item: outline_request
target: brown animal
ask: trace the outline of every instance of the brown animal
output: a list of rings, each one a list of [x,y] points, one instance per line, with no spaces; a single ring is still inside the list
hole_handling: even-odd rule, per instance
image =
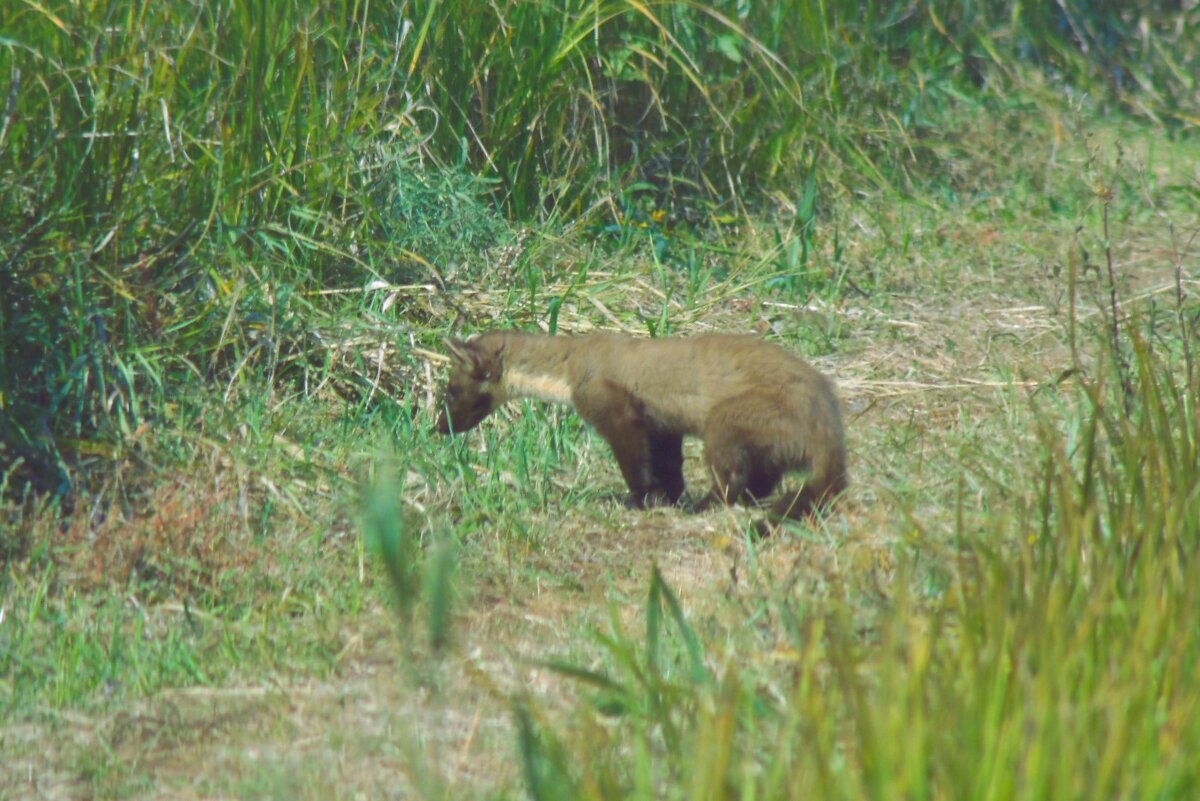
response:
[[[526,397],[570,405],[608,441],[631,493],[626,504],[637,508],[679,502],[684,493],[682,440],[684,436],[702,437],[714,485],[697,507],[760,500],[772,495],[784,472],[794,469],[808,474],[801,490],[786,493],[772,506],[774,515],[798,518],[832,499],[847,486],[846,456],[840,412],[831,382],[803,360],[776,345],[745,335],[708,334],[687,338],[639,339],[607,333],[576,337],[494,331],[466,340],[446,340],[453,364],[438,425],[442,434],[469,430],[506,401]]]

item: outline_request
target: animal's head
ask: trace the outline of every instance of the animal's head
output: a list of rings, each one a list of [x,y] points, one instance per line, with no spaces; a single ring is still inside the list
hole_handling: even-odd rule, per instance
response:
[[[446,339],[445,343],[451,359],[451,372],[441,403],[442,412],[437,425],[439,432],[446,434],[466,431],[474,427],[505,401],[499,379],[503,374],[503,342],[492,341],[486,337],[479,337],[469,340]]]

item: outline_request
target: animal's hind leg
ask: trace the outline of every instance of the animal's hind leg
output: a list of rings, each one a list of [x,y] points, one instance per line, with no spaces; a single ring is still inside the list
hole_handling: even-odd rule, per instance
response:
[[[757,459],[751,459],[749,479],[747,485],[747,493],[757,501],[761,501],[773,494],[781,478],[781,472],[768,468],[761,457]]]
[[[743,500],[746,494],[751,475],[752,462],[749,448],[728,436],[713,436],[706,439],[705,454],[713,484],[709,492],[696,507],[699,512],[718,504],[729,505]]]
[[[774,398],[749,391],[725,401],[714,408],[706,421],[704,433],[706,458],[713,481],[712,489],[699,508],[706,508],[716,503],[728,504],[763,500],[775,490],[782,474],[774,455],[779,446],[775,434],[779,429],[780,409]]]
[[[700,504],[700,508],[707,508],[718,502],[724,504],[761,502],[773,494],[781,477],[780,473],[763,464],[762,449],[756,446],[737,443],[725,443],[707,452],[710,471],[714,483],[708,495]]]

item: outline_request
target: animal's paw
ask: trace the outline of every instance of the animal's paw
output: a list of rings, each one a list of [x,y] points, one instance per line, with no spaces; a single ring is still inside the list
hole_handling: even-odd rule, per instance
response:
[[[626,508],[635,509],[646,509],[674,505],[668,495],[663,491],[659,489],[655,489],[643,494],[631,494],[626,498],[624,503]]]

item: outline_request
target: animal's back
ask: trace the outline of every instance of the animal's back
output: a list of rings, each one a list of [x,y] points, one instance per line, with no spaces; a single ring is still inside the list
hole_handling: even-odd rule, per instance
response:
[[[596,341],[597,347],[608,352],[605,359],[610,379],[640,398],[657,417],[682,433],[701,435],[704,422],[713,407],[743,393],[754,392],[777,400],[779,412],[788,415],[837,415],[836,402],[830,382],[809,364],[780,346],[747,335],[725,334],[704,334],[691,337],[642,340],[607,336]]]

